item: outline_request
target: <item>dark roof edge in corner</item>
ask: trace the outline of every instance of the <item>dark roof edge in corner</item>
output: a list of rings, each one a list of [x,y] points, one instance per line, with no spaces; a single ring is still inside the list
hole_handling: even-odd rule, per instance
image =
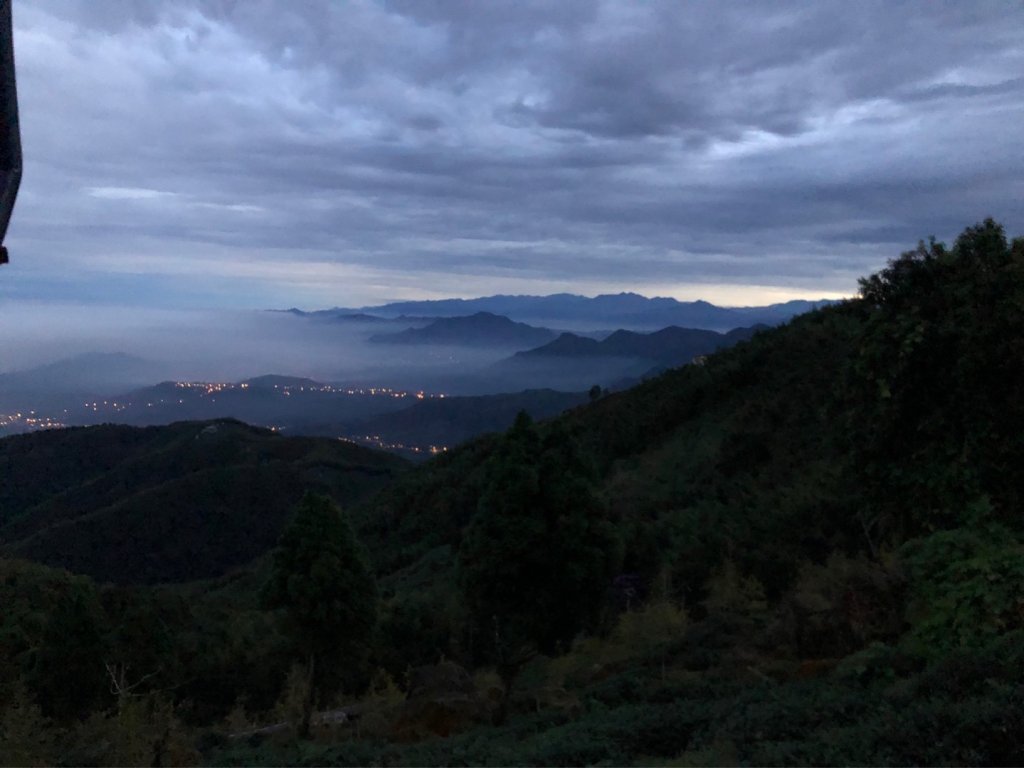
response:
[[[0,0],[0,110],[3,116],[3,123],[0,127],[0,245],[5,238],[22,176],[22,157],[15,72],[11,0]],[[0,249],[0,264],[7,261],[6,249]]]

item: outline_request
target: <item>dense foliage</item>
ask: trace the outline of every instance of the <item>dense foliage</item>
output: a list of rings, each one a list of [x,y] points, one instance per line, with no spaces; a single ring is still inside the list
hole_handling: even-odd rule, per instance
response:
[[[175,582],[218,576],[235,567],[246,565],[274,545],[285,522],[306,489],[327,493],[345,505],[355,502],[385,486],[406,465],[401,459],[337,440],[286,437],[226,419],[212,422],[183,422],[164,427],[141,428],[109,425],[20,435],[0,442],[0,553],[69,569],[105,581],[130,584]]]
[[[0,752],[11,762],[101,763],[204,760],[225,765],[272,764],[1018,764],[1024,761],[1024,521],[1024,399],[1024,240],[1008,241],[999,225],[986,221],[965,231],[951,247],[925,243],[862,282],[862,297],[797,318],[728,350],[535,426],[522,420],[508,434],[481,438],[405,474],[352,512],[353,527],[370,552],[380,590],[380,618],[366,663],[306,740],[273,723],[288,723],[293,690],[291,630],[259,607],[258,594],[273,568],[267,557],[217,582],[129,590],[27,563],[0,561],[0,679],[6,704],[0,725]],[[500,673],[501,653],[523,648],[513,682]],[[11,472],[28,458],[0,443]],[[31,488],[12,485],[0,499],[28,498]],[[125,671],[120,695],[99,685]],[[43,659],[68,658],[60,671]]]
[[[309,680],[301,732],[308,735],[310,716],[314,702],[337,687],[340,670],[357,667],[366,655],[368,643],[376,621],[377,591],[364,550],[356,539],[347,518],[329,497],[306,493],[274,552],[270,578],[263,591],[263,602],[269,609],[283,609],[286,633],[292,636],[295,646],[303,655]]]
[[[575,443],[561,431],[551,430],[543,441],[528,417],[522,413],[487,463],[488,482],[459,549],[460,578],[475,644],[497,667],[508,693],[522,664],[537,650],[550,654],[564,648],[582,629],[594,630],[618,559],[618,539],[592,486],[593,480]]]

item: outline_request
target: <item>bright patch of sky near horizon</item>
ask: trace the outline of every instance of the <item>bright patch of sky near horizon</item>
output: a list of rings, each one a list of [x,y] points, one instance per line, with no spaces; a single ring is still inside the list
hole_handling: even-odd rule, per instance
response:
[[[8,240],[13,262],[0,271],[0,304],[14,317],[4,328],[17,331],[17,306],[90,305],[215,308],[359,306],[392,300],[567,291],[585,294],[626,291],[737,305],[850,295],[857,279],[930,234],[949,241],[964,226],[993,215],[1013,234],[1024,233],[1024,3],[751,3],[461,1],[201,0],[15,0],[14,18],[26,174]]]

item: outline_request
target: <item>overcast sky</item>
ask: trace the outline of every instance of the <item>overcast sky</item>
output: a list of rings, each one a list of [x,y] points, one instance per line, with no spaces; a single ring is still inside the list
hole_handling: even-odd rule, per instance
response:
[[[389,2],[310,0],[14,0],[15,38],[25,160],[25,177],[8,240],[13,263],[0,271],[0,300],[197,307],[354,306],[396,299],[571,291],[590,294],[626,290],[737,305],[853,293],[857,279],[930,234],[948,240],[965,226],[991,214],[1015,234],[1024,233],[1024,7],[1019,0],[952,2],[599,2],[466,0]]]

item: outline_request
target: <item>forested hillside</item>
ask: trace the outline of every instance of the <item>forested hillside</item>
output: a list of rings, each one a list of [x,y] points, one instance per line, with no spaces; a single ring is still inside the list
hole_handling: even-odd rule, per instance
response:
[[[727,350],[536,425],[524,416],[504,435],[478,439],[403,474],[376,495],[333,516],[312,496],[274,556],[219,581],[153,589],[124,589],[24,563],[4,562],[2,628],[5,749],[51,762],[203,761],[226,764],[1018,764],[1024,760],[1024,529],[1020,514],[1024,485],[1024,239],[1008,242],[1001,227],[990,220],[965,231],[952,247],[926,242],[861,283],[861,297],[796,318]],[[344,627],[344,657],[296,632],[298,617],[313,629],[331,618],[299,612],[318,587],[312,582],[283,607],[262,585],[281,584],[293,551],[324,553],[310,561],[353,563],[327,569],[361,582],[363,557],[350,532],[365,544],[378,584],[353,590],[354,606],[377,596],[374,633]],[[33,493],[28,483],[2,491],[27,511],[4,527],[31,524]],[[120,670],[135,687],[115,697],[103,681]],[[5,440],[6,471],[17,474],[31,452],[14,455]],[[334,714],[318,720],[302,713],[307,701]],[[332,526],[339,528],[334,549],[317,543]]]
[[[111,425],[27,434],[0,440],[0,553],[60,567],[104,581],[134,584],[184,581],[217,576],[253,560],[273,546],[286,519],[306,490],[322,491],[348,506],[383,488],[406,464],[398,458],[337,440],[287,437],[230,420],[210,422],[183,422],[164,427],[141,428]]]
[[[393,413],[370,417],[349,427],[351,434],[385,435],[394,442],[415,446],[455,446],[474,436],[505,430],[512,424],[519,412],[525,411],[537,418],[549,418],[588,401],[587,392],[563,392],[547,389],[536,389],[513,393],[462,397],[458,396],[424,399],[405,409]],[[323,429],[325,433],[335,428],[329,425]]]

